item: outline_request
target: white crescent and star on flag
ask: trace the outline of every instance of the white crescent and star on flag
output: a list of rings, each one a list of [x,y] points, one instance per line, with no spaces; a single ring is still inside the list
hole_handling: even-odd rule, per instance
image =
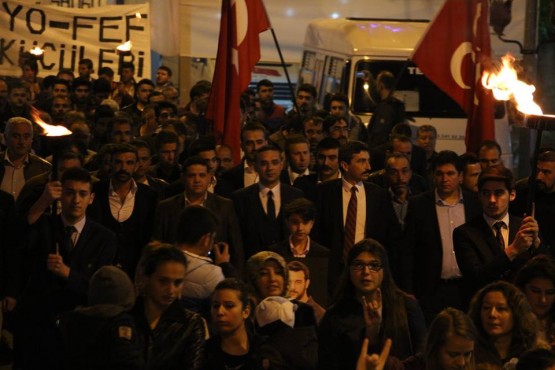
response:
[[[248,10],[246,0],[232,0],[231,7],[235,6],[236,28],[236,44],[232,49],[232,63],[234,66],[238,75],[239,67],[238,48],[244,40],[248,30]]]

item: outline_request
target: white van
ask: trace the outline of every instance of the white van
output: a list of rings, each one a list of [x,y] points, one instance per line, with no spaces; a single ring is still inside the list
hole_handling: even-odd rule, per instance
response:
[[[433,125],[438,130],[437,150],[449,149],[461,154],[466,151],[464,141],[467,118],[465,114],[455,102],[426,78],[414,64],[408,61],[414,48],[427,29],[429,21],[384,20],[349,18],[345,19],[326,19],[311,21],[305,35],[303,56],[297,84],[308,83],[315,85],[319,93],[318,99],[320,104],[324,103],[326,95],[339,92],[345,93],[349,98],[352,113],[358,115],[367,125],[376,104],[375,79],[381,70],[390,70],[398,79],[395,95],[398,99],[404,101],[407,113],[413,118],[415,127],[427,124]],[[502,148],[505,165],[512,165],[512,153],[510,139],[510,131],[503,104],[496,106],[496,138]]]

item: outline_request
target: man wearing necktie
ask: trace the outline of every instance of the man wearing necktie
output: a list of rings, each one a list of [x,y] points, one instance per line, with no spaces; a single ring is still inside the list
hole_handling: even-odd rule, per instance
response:
[[[532,215],[521,218],[508,214],[509,204],[516,196],[514,176],[510,170],[502,166],[495,166],[484,169],[481,173],[478,180],[479,196],[483,211],[483,214],[455,229],[453,233],[454,246],[457,261],[470,297],[476,291],[487,284],[499,279],[511,281],[526,261],[536,254],[544,252],[545,247],[540,243],[538,223]]]
[[[86,305],[89,279],[98,268],[112,263],[116,252],[116,244],[115,235],[109,230],[86,217],[86,211],[95,196],[91,193],[91,178],[88,172],[81,168],[73,168],[65,171],[60,182],[54,182],[52,186],[58,187],[62,211],[60,215],[43,215],[28,227],[28,248],[23,252],[27,267],[25,279],[27,284],[23,289],[23,293],[16,307],[16,320],[14,334],[14,367],[24,369],[47,368],[62,368],[62,355],[58,322],[62,313],[81,305]],[[29,356],[29,348],[34,348],[33,356]]]

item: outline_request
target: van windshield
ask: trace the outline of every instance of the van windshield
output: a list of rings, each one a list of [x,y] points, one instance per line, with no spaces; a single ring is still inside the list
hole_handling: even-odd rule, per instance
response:
[[[368,61],[358,61],[355,67],[355,79],[353,95],[352,108],[355,114],[369,114],[373,112],[378,101],[378,96],[376,90],[375,79],[381,71],[388,70],[396,76],[403,71],[395,90],[394,96],[405,103],[405,110],[411,117],[463,118],[467,116],[459,105],[424,76],[412,61],[405,67],[405,61],[382,61],[378,60]]]

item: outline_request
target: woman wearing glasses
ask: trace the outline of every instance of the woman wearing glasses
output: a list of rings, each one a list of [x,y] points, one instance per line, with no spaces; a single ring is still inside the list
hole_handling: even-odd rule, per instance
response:
[[[335,304],[329,308],[320,323],[319,332],[319,369],[351,369],[355,367],[362,343],[365,338],[369,339],[368,353],[379,353],[387,338],[392,339],[391,355],[399,359],[404,359],[415,354],[420,350],[426,335],[425,321],[421,310],[416,301],[398,288],[392,278],[386,251],[380,243],[372,239],[366,239],[354,245],[347,257],[346,266],[341,279]]]

